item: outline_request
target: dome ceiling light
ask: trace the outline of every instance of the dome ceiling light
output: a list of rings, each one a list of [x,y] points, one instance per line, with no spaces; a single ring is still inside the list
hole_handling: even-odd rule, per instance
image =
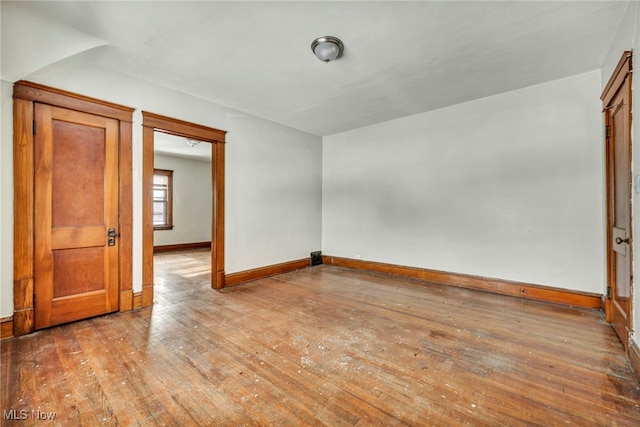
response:
[[[341,40],[336,37],[330,36],[324,36],[316,39],[311,43],[311,48],[314,53],[321,61],[325,62],[329,62],[336,59],[341,56],[344,49],[344,46]]]

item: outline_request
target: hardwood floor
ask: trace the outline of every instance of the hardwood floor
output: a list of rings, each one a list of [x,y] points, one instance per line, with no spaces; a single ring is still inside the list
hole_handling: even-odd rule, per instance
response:
[[[147,309],[109,315],[45,330],[31,335],[2,342],[2,425],[35,425],[39,416],[55,413],[55,420],[37,423],[44,425],[165,425],[169,426],[208,425],[354,425],[511,425],[638,425],[640,421],[640,389],[626,362],[620,342],[598,311],[580,309],[322,265],[257,281],[218,292],[209,288],[208,251],[156,255],[155,306]]]

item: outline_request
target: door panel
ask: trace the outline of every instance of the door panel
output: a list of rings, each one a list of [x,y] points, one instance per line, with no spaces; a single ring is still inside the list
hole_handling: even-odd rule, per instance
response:
[[[105,288],[104,277],[104,249],[100,247],[88,247],[90,248],[55,250],[53,252],[53,264],[54,268],[53,275],[53,299],[59,298],[87,293],[87,292],[100,291]]]
[[[65,227],[77,227],[104,224],[105,180],[105,161],[106,149],[105,129],[92,127],[82,124],[53,120],[53,155],[52,164],[61,166],[53,168],[52,175],[52,192],[57,196],[52,199],[52,225],[54,229]]]
[[[621,81],[619,86],[611,88],[614,92],[605,106],[605,116],[607,128],[608,185],[609,255],[609,283],[611,298],[610,320],[614,328],[627,350],[631,327],[632,264],[631,201],[632,190],[630,140],[630,74]]]
[[[35,144],[35,325],[37,329],[107,313],[118,309],[118,245],[107,246],[107,230],[118,227],[118,124],[117,120],[40,104],[35,104],[36,129]]]

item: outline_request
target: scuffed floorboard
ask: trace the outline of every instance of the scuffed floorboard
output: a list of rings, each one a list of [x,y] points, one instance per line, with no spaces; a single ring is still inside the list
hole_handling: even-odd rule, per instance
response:
[[[155,304],[152,308],[104,316],[44,330],[31,335],[2,342],[2,425],[79,425],[168,426],[305,425],[354,426],[383,425],[637,425],[640,421],[640,390],[628,366],[620,342],[599,311],[585,310],[321,265],[216,292],[209,288],[208,251],[156,254]]]

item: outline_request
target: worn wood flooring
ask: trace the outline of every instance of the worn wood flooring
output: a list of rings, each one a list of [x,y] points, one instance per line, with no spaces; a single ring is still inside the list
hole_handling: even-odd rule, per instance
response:
[[[626,362],[621,345],[600,312],[573,308],[322,265],[216,292],[209,288],[208,251],[156,255],[156,294],[153,308],[109,315],[57,327],[1,343],[2,425],[34,425],[211,426],[263,425],[294,426],[308,425],[515,426],[525,425],[640,426],[640,389]]]

